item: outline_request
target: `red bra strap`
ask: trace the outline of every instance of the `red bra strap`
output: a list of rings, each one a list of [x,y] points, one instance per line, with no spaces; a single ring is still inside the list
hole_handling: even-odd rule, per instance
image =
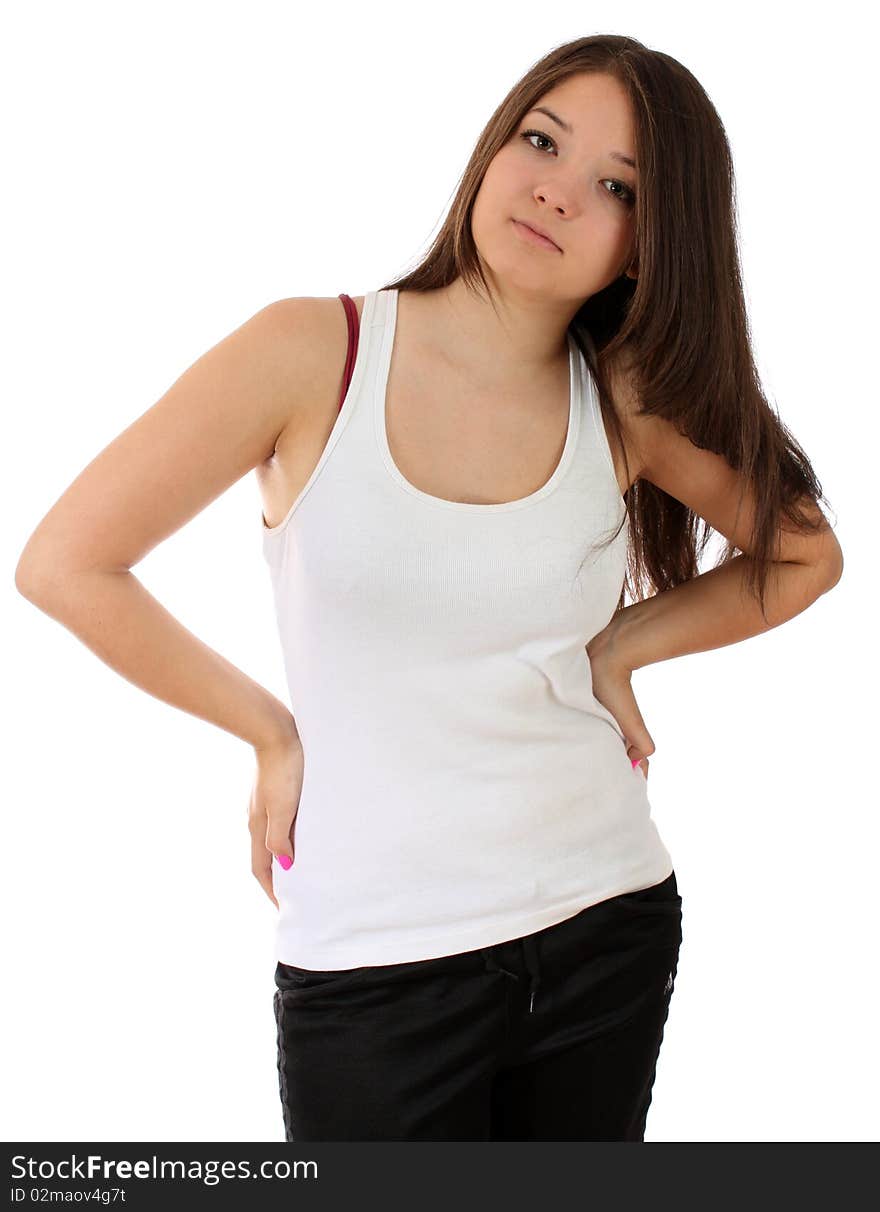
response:
[[[356,359],[359,339],[359,320],[356,305],[348,294],[340,293],[338,297],[342,300],[346,313],[348,325],[348,350],[345,366],[343,386],[339,404],[339,411],[342,408],[350,383]]]

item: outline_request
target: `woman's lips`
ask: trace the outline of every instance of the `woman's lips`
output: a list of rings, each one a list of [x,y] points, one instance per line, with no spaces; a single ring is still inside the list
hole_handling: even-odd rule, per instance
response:
[[[537,233],[526,224],[514,219],[512,221],[515,228],[522,238],[535,245],[541,247],[554,251],[562,251],[555,243],[547,238]]]

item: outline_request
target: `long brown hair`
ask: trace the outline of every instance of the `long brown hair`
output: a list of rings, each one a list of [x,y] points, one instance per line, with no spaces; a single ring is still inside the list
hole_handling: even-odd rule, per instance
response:
[[[640,413],[663,416],[699,447],[723,456],[753,493],[756,506],[745,583],[765,611],[766,584],[780,527],[786,522],[804,533],[816,533],[829,524],[817,504],[825,496],[808,458],[764,397],[752,351],[738,254],[732,155],[723,125],[708,95],[690,72],[675,59],[624,35],[591,35],[561,45],[535,63],[504,98],[480,134],[441,230],[418,266],[381,289],[428,291],[444,287],[461,276],[468,288],[492,298],[472,235],[470,219],[475,199],[490,161],[514,134],[523,118],[547,91],[579,72],[612,74],[626,89],[634,112],[639,183],[635,204],[637,280],[623,275],[582,303],[568,330],[590,365],[602,409],[617,435],[630,479],[620,419],[613,403],[610,378],[621,354],[632,371]],[[637,478],[624,496],[626,507],[611,543],[629,517],[627,571],[618,606],[667,589],[694,577],[713,528],[681,502],[648,481]],[[718,566],[742,553],[727,539]]]

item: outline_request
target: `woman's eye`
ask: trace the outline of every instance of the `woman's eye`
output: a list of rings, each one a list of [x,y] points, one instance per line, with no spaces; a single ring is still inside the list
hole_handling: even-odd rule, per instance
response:
[[[609,179],[609,184],[617,186],[622,192],[613,195],[618,198],[627,205],[634,205],[635,201],[635,195],[633,191],[621,182],[614,179]]]
[[[534,137],[543,140],[552,146],[555,146],[552,139],[544,134],[545,133],[535,130],[529,130],[522,133],[520,137],[525,140],[529,140]],[[543,150],[545,149],[536,147],[536,150]],[[535,143],[530,145],[534,147]]]
[[[627,207],[632,207],[635,203],[635,193],[623,183],[615,179],[608,179],[610,185],[617,186],[620,192],[615,192],[611,194]],[[530,142],[533,138],[541,140],[555,148],[554,140],[543,132],[536,130],[528,130],[521,133],[519,137],[525,141],[529,141],[530,145],[539,151],[547,150]]]

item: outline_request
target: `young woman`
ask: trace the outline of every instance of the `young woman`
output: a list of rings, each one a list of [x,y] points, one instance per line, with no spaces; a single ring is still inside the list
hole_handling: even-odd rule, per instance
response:
[[[722,125],[704,90],[680,63],[627,37],[592,36],[561,46],[537,63],[503,100],[480,136],[447,219],[422,264],[403,278],[357,298],[289,298],[269,304],[204,356],[84,470],[34,532],[18,565],[18,588],[144,690],[243,738],[257,755],[250,818],[253,872],[279,911],[275,1002],[280,1087],[287,1140],[642,1140],[682,939],[682,904],[671,859],[652,821],[646,781],[653,744],[630,686],[635,668],[742,640],[797,615],[839,580],[843,562],[812,466],[763,398],[750,349],[734,232],[731,157]],[[292,711],[180,626],[130,573],[134,564],[251,469],[257,469],[264,503],[261,538],[273,585]],[[728,540],[720,566],[698,575],[698,521]]]

